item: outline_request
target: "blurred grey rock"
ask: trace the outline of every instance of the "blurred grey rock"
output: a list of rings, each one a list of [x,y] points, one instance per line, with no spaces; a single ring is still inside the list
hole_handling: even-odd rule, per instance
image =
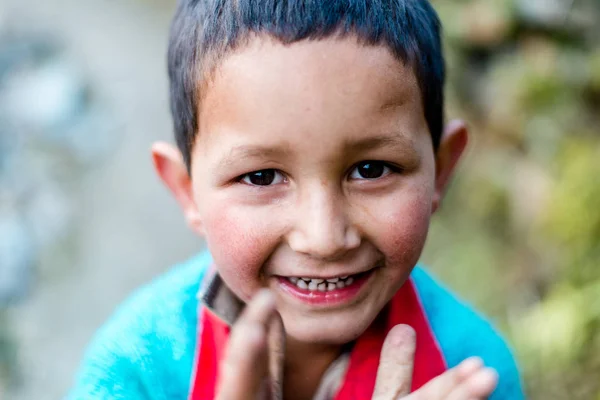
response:
[[[596,30],[598,18],[600,15],[600,3],[596,0],[516,0],[516,9],[521,19],[527,24],[555,31],[578,31],[590,29]]]
[[[62,191],[54,184],[49,182],[39,189],[29,201],[25,211],[26,214],[25,219],[31,231],[32,236],[39,247],[49,246],[65,237],[73,223],[73,216],[72,205],[66,193]]]
[[[83,166],[91,166],[100,162],[114,149],[117,143],[117,134],[118,128],[106,110],[94,108],[94,111],[90,110],[82,117],[75,119],[65,129],[64,146],[68,148],[73,157]]]
[[[76,210],[72,199],[74,195],[71,184],[77,181],[88,168],[102,161],[115,145],[116,130],[111,124],[112,119],[79,66],[68,57],[55,42],[46,37],[28,37],[3,36],[0,26],[0,305],[19,300],[27,294],[41,250],[58,244],[69,236],[76,224]]]
[[[15,210],[4,210],[0,215],[0,305],[5,305],[20,299],[26,295],[30,284],[33,268],[35,261],[35,247],[34,240],[27,230],[26,225]]]
[[[53,147],[55,151],[67,153],[70,158],[87,165],[98,162],[114,148],[117,136],[110,114],[97,94],[100,90],[95,90],[86,78],[82,68],[75,62],[61,52],[61,47],[47,38],[22,38],[18,40],[3,40],[0,35],[0,125],[11,127],[10,131],[4,134],[23,138],[31,147]]]
[[[572,6],[574,0],[519,0],[516,2],[517,7],[522,19],[532,24],[550,27],[559,27],[565,24]]]
[[[85,101],[85,87],[80,76],[73,66],[61,60],[55,60],[31,68],[27,68],[11,75],[4,86],[2,100],[5,105],[6,111],[16,122],[16,124],[33,132],[55,140],[62,140],[62,128],[67,125],[69,121],[84,111]]]

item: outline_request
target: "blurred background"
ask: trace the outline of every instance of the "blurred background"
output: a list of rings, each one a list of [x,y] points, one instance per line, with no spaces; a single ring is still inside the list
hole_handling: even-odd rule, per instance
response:
[[[175,204],[153,175],[149,153],[151,141],[171,138],[171,122],[168,110],[165,58],[168,26],[175,0],[0,0],[0,399],[29,400],[60,399],[71,384],[85,347],[94,332],[131,290],[204,247],[187,229]],[[508,338],[518,358],[530,399],[600,399],[600,3],[596,0],[434,0],[444,23],[449,71],[448,114],[469,120],[473,136],[469,152],[434,224],[423,260],[440,279],[489,316]]]

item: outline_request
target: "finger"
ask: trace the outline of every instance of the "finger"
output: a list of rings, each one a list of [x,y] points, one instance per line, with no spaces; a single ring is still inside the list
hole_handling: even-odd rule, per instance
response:
[[[275,304],[272,294],[267,291],[260,291],[248,305],[232,329],[225,357],[220,367],[218,400],[244,400],[257,398],[267,374],[267,325],[273,317],[275,312]]]
[[[464,360],[456,367],[457,381],[461,382],[467,379],[472,375],[484,367],[484,364],[482,359],[478,357],[471,357]]]
[[[285,333],[282,318],[276,311],[275,314],[271,320],[268,336],[268,352],[269,374],[269,388],[270,400],[282,400],[283,394],[282,386],[283,382],[284,355],[285,351]]]
[[[256,322],[260,324],[267,330],[270,319],[275,314],[275,299],[272,293],[266,289],[262,289],[255,294],[255,295],[245,308],[235,324],[237,326],[250,322]],[[235,328],[232,333],[232,336],[235,332]],[[236,331],[241,332],[241,329]]]
[[[448,399],[449,396],[456,393],[460,396],[464,395],[465,386],[461,387],[465,381],[469,380],[474,375],[483,369],[483,363],[481,359],[477,357],[473,357],[463,361],[457,366],[447,371],[441,375],[435,378],[410,396],[410,400]],[[457,398],[463,399],[462,396]],[[464,398],[469,400],[469,397]]]
[[[498,377],[496,371],[490,368],[482,368],[474,372],[474,373],[459,384],[448,397],[447,400],[468,400],[472,399],[485,400],[491,395],[497,385]]]
[[[463,379],[467,379],[472,374],[481,367],[480,363],[478,359],[467,359],[457,366],[447,371],[433,379],[410,396],[410,400],[431,400],[446,399],[449,394],[453,392]]]
[[[221,364],[219,374],[219,387],[217,399],[222,400],[231,400],[256,399],[261,389],[261,385],[266,375],[266,333],[264,329],[260,324],[248,324],[244,326],[244,335],[231,336],[230,345],[227,350],[225,358]]]
[[[416,335],[414,330],[408,325],[397,325],[390,331],[385,340],[382,349],[380,363],[378,368],[374,392],[372,400],[392,400],[407,395],[411,391],[414,358],[416,346]]]

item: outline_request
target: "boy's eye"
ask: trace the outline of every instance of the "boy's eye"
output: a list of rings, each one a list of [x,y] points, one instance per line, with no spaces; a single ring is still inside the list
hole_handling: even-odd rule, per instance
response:
[[[241,181],[247,184],[254,186],[267,186],[282,183],[285,179],[282,174],[278,171],[273,169],[266,169],[252,172],[242,176]]]
[[[384,162],[378,161],[364,161],[355,166],[351,172],[350,179],[364,179],[371,180],[375,179],[380,178],[389,174],[392,172],[392,168]]]

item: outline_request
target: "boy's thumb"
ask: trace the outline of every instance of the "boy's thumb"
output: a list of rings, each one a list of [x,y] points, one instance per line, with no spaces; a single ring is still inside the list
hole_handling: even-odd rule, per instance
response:
[[[415,351],[416,347],[416,335],[414,330],[408,325],[396,325],[388,334],[383,345],[377,375],[373,397],[372,400],[394,400],[408,395],[411,389]]]

